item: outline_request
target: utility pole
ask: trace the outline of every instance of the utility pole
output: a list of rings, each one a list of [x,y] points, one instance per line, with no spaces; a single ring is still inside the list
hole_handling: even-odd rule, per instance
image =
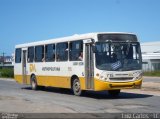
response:
[[[7,54],[3,52],[2,55],[3,64],[2,68],[4,68],[5,59],[4,55]]]

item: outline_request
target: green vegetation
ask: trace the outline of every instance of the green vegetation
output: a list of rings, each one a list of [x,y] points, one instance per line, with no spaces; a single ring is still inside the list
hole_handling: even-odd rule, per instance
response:
[[[14,76],[14,72],[13,68],[2,68],[4,69],[0,69],[0,77],[9,78],[13,78]]]
[[[151,76],[160,77],[160,70],[158,71],[156,71],[144,72],[144,76]]]

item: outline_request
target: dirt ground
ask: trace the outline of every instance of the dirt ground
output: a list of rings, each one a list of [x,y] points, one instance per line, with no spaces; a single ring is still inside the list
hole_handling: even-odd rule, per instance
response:
[[[142,84],[142,88],[140,89],[131,89],[127,90],[129,89],[124,89],[123,92],[131,92],[141,94],[149,94],[157,96],[160,96],[160,77],[144,77],[143,83]]]

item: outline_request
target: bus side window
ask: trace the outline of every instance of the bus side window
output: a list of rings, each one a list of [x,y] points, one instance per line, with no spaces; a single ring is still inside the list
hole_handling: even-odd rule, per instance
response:
[[[60,61],[60,57],[58,53],[56,56],[56,61]]]
[[[44,56],[44,46],[36,46],[35,49],[35,62],[40,62],[45,61]]]
[[[64,42],[66,43],[57,43],[56,48],[56,60],[59,61],[68,61],[68,42]]]
[[[69,57],[70,61],[79,61],[83,60],[83,41],[81,40],[77,41],[74,41],[70,42],[70,44]]]
[[[34,47],[28,47],[28,62],[33,62],[34,60]]]
[[[45,46],[45,58],[46,62],[56,61],[55,60],[55,44],[49,44]]]
[[[15,51],[15,63],[21,63],[21,48],[17,48]]]

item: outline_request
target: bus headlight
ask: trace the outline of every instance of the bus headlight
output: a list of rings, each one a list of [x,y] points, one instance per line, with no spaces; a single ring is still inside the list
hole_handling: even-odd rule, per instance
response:
[[[107,73],[103,72],[104,73],[101,73],[100,77],[99,75],[100,80],[107,81],[109,77]]]
[[[142,72],[137,72],[137,77],[136,75],[135,80],[138,80],[142,78],[143,74]]]
[[[101,75],[100,78],[100,80],[102,80],[106,81],[108,79],[106,75]]]
[[[109,80],[109,78],[113,78],[113,74],[102,73],[100,76],[100,80],[104,80],[105,81]]]

